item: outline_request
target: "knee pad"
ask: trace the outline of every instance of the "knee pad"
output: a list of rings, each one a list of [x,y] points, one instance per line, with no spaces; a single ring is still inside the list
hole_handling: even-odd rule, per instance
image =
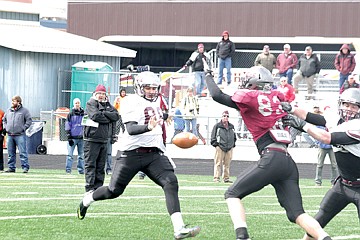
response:
[[[162,189],[163,187],[164,191],[178,191],[179,187],[177,179],[174,173],[172,172],[171,172],[161,181]]]

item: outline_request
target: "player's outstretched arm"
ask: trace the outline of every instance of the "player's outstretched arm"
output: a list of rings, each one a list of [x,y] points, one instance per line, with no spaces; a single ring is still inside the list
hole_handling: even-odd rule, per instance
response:
[[[293,106],[291,106],[291,104],[287,102],[281,102],[282,109],[287,112],[292,114],[303,120],[312,124],[320,126],[326,126],[326,121],[324,117],[324,116],[317,114],[309,112],[307,110]]]
[[[206,61],[203,58],[204,69],[206,76],[205,78],[208,90],[209,90],[210,94],[215,101],[222,104],[232,108],[238,109],[237,105],[232,101],[231,96],[228,95],[222,92],[218,86],[216,84],[213,78],[212,73]]]

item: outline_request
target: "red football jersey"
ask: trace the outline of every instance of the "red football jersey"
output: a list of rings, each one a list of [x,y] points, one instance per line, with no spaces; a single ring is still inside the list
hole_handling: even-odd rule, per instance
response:
[[[256,141],[273,127],[277,120],[288,114],[282,109],[280,102],[284,100],[284,95],[277,91],[266,92],[257,90],[251,90],[243,89],[237,91],[231,98],[236,104],[240,111],[245,124],[252,135],[254,140]]]

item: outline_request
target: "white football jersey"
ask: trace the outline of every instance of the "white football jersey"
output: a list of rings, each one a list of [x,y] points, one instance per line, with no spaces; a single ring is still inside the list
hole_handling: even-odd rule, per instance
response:
[[[124,125],[128,122],[136,122],[140,125],[147,125],[149,121],[150,117],[155,115],[157,119],[162,119],[163,115],[160,106],[160,98],[153,102],[151,102],[136,94],[125,97],[121,104],[121,112],[120,112]],[[158,125],[151,131],[142,134],[134,135],[129,135],[127,129],[120,141],[120,151],[127,151],[135,149],[141,147],[156,147],[165,152],[165,146],[163,142],[162,131],[162,127],[163,121],[160,121]]]
[[[331,129],[330,132],[346,132],[348,136],[353,137],[351,138],[357,139],[360,131],[360,119],[354,119],[347,122],[345,122]],[[334,152],[341,151],[344,149],[349,152],[356,156],[360,157],[360,143],[358,144],[346,145],[342,145],[341,148],[334,147]]]

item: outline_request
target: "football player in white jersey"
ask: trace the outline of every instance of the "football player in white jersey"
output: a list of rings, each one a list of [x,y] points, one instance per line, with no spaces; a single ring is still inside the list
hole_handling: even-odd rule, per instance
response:
[[[319,212],[314,216],[323,228],[341,211],[349,204],[352,203],[357,207],[358,213],[358,217],[360,220],[360,127],[360,89],[355,88],[351,88],[344,91],[340,96],[338,104],[338,112],[340,118],[336,126],[328,126],[332,119],[327,119],[320,115],[311,113],[299,108],[294,108],[284,103],[282,104],[284,109],[298,117],[299,118],[289,116],[283,119],[284,124],[289,125],[306,132],[316,139],[327,144],[333,145],[336,159],[340,176],[336,180],[332,188],[326,194],[321,202]],[[316,127],[316,125],[324,126],[328,128],[330,132]],[[309,236],[305,235],[303,239],[313,239]]]
[[[174,172],[174,169],[168,157],[164,155],[165,148],[162,131],[163,118],[163,114],[160,108],[160,98],[158,98],[161,85],[159,77],[153,73],[148,71],[140,73],[136,78],[134,85],[136,94],[125,98],[121,108],[121,115],[126,126],[126,130],[121,142],[121,148],[122,154],[116,159],[109,186],[104,186],[97,189],[92,193],[85,195],[79,206],[77,213],[79,219],[84,219],[88,208],[94,201],[117,198],[123,193],[126,187],[136,174],[140,171],[144,172],[153,182],[162,187],[165,194],[166,204],[174,229],[174,239],[182,239],[196,236],[200,231],[200,227],[196,226],[191,228],[185,226],[181,213],[178,192],[179,187],[177,178]]]

